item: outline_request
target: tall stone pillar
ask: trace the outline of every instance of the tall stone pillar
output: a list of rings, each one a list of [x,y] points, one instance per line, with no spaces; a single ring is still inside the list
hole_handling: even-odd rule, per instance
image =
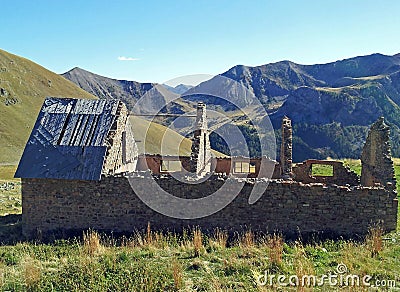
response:
[[[194,134],[192,141],[191,156],[191,171],[197,175],[202,176],[211,171],[211,150],[207,123],[206,110],[206,105],[200,101],[197,105],[197,113],[195,125]]]
[[[390,128],[385,124],[383,116],[372,125],[369,132],[362,152],[361,159],[362,168],[361,175],[361,184],[365,186],[374,186],[375,183],[379,183],[390,190],[396,190],[396,180],[394,170],[393,162],[391,158],[391,149],[389,140]]]
[[[286,116],[282,119],[281,134],[282,138],[280,156],[281,169],[282,173],[281,174],[283,179],[291,179],[292,177],[292,129],[291,120]]]

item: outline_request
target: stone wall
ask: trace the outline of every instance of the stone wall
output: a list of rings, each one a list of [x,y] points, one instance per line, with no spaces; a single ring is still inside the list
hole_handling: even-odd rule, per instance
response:
[[[280,178],[281,172],[280,164],[274,161],[272,161],[266,158],[264,160],[260,158],[230,157],[218,158],[213,157],[209,160],[211,161],[210,166],[211,171],[216,174],[223,174],[238,177],[246,177],[250,178],[263,177],[270,177],[272,172],[272,178]],[[191,166],[191,157],[183,156],[172,156],[150,155],[139,155],[136,171],[145,171],[149,170],[154,174],[158,175],[168,173],[160,171],[163,160],[180,161],[183,169],[190,172]],[[236,162],[246,162],[250,165],[254,166],[254,172],[242,173],[238,173],[234,171],[234,166]],[[262,173],[262,164],[264,163],[264,173]],[[269,171],[274,167],[273,171]]]
[[[294,179],[301,182],[306,183],[323,183],[327,184],[348,185],[354,186],[360,184],[360,180],[357,174],[348,167],[344,165],[342,161],[320,160],[310,159],[298,164],[293,167],[293,171]],[[333,176],[312,176],[312,167],[314,164],[323,165],[329,165],[333,167]]]
[[[126,177],[105,177],[100,181],[75,181],[40,179],[22,179],[23,232],[28,238],[36,235],[39,229],[43,234],[55,230],[80,230],[90,228],[119,232],[128,232],[146,228],[148,221],[154,229],[167,229],[171,231],[179,231],[188,226],[199,226],[205,230],[219,227],[232,232],[250,228],[267,232],[280,231],[287,235],[293,235],[299,233],[322,232],[326,234],[345,235],[365,234],[371,224],[382,221],[385,230],[395,230],[397,219],[397,203],[396,194],[381,187],[353,187],[325,186],[321,184],[305,184],[293,181],[272,180],[264,194],[256,203],[249,205],[248,198],[254,183],[263,183],[252,179],[248,179],[239,195],[223,210],[204,218],[192,220],[175,219],[160,214],[147,207],[132,190]],[[214,177],[198,185],[183,184],[170,177],[157,179],[162,188],[184,197],[193,198],[206,195],[220,187],[225,181]],[[148,185],[148,178],[138,177],[133,179],[133,183],[147,192],[152,192]],[[232,184],[239,184],[238,179],[233,179]]]
[[[161,168],[163,161],[180,161],[182,169],[188,171],[190,171],[191,165],[191,160],[189,156],[171,156],[151,155],[141,155],[138,157],[138,161],[136,171],[145,171],[149,170],[154,174],[158,175],[166,172],[161,171]]]
[[[263,159],[259,158],[233,157],[226,157],[222,158],[212,158],[212,168],[216,174],[218,173],[230,175],[238,177],[245,177],[252,178],[261,177],[280,178],[281,172],[280,164],[267,158]],[[239,173],[235,172],[235,162],[246,162],[253,166],[254,166],[254,172],[244,173]],[[262,173],[262,166],[263,162],[264,164],[265,173]],[[269,171],[274,167],[273,171]]]
[[[282,120],[281,133],[282,139],[281,143],[280,160],[281,164],[282,178],[286,179],[290,179],[292,176],[292,127],[291,120],[287,117],[285,116]]]
[[[106,156],[104,161],[102,173],[107,174],[111,174],[134,170],[136,166],[136,160],[138,153],[137,146],[133,137],[128,118],[128,111],[124,103],[119,102],[118,107],[113,125],[109,131],[104,145],[107,146]]]
[[[361,155],[362,170],[361,175],[361,184],[367,186],[372,186],[376,184],[380,184],[391,190],[396,190],[396,182],[393,163],[391,156],[391,151],[389,137],[390,129],[384,122],[384,118],[380,117],[371,127]]]
[[[211,171],[211,148],[210,144],[208,127],[206,113],[206,104],[199,102],[197,105],[197,112],[195,125],[194,132],[192,140],[191,155],[191,172],[199,176],[203,176]]]

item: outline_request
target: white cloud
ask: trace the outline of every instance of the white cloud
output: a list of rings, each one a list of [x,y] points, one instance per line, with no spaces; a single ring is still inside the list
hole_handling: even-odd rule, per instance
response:
[[[120,61],[135,61],[140,60],[139,58],[135,58],[122,56],[119,56],[118,59]]]

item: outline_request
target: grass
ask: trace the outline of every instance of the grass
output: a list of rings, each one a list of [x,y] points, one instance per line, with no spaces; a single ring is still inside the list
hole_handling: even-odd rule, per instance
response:
[[[13,291],[142,291],[267,291],[272,287],[256,284],[265,273],[271,274],[296,275],[300,278],[305,275],[321,275],[335,272],[338,264],[345,264],[349,273],[362,276],[367,274],[372,276],[374,280],[399,280],[398,275],[400,264],[400,234],[394,233],[390,235],[390,240],[383,240],[381,234],[374,234],[381,243],[378,253],[371,257],[371,238],[360,242],[348,241],[328,241],[305,244],[298,242],[284,242],[283,238],[277,235],[273,238],[260,237],[245,248],[240,243],[248,241],[249,235],[245,233],[235,240],[230,240],[230,246],[215,249],[206,235],[202,234],[202,244],[203,250],[197,257],[193,252],[194,244],[191,231],[181,235],[172,234],[162,235],[153,232],[154,237],[151,244],[137,245],[137,236],[146,237],[146,231],[120,242],[91,230],[82,239],[76,238],[68,241],[60,240],[50,245],[26,243],[0,247],[0,290]],[[315,291],[327,291],[327,287],[316,287]],[[293,287],[292,290],[302,290],[303,287]],[[276,281],[273,288],[278,288]]]
[[[0,216],[4,216],[10,214],[20,214],[22,210],[21,211],[22,206],[21,197],[21,183],[19,179],[14,179],[13,177],[17,166],[11,165],[4,165],[0,167]]]
[[[191,150],[191,140],[164,126],[155,122],[151,122],[137,116],[131,116],[130,121],[132,126],[132,130],[135,134],[135,138],[138,142],[137,143],[140,153],[169,155],[175,155],[190,156]],[[226,155],[212,149],[213,154],[217,157],[225,157]]]
[[[0,180],[0,216],[4,216],[10,214],[19,214],[22,212],[21,207],[22,209],[21,194],[21,183],[17,181],[17,182],[5,180]]]
[[[345,159],[344,161],[344,165],[347,166],[359,175],[361,175],[361,161],[358,159]]]
[[[94,230],[87,230],[81,237],[68,240],[59,240],[49,244],[37,242],[22,242],[0,246],[0,291],[269,291],[273,290],[288,291],[309,291],[310,287],[301,287],[301,277],[308,275],[334,274],[339,264],[345,264],[349,274],[364,276],[371,275],[370,283],[380,280],[396,280],[396,286],[400,287],[400,230],[385,235],[378,226],[372,226],[367,237],[362,241],[342,240],[313,241],[306,243],[299,241],[287,241],[280,234],[256,235],[250,230],[232,236],[222,229],[217,229],[210,235],[205,234],[199,229],[188,230],[182,234],[155,232],[149,224],[147,229],[133,233],[131,237],[115,238],[109,235],[100,234]],[[20,213],[20,180],[1,179],[0,183],[15,183],[6,191],[0,190],[0,196],[7,199],[10,205],[2,204],[1,215],[12,212]],[[15,237],[15,241],[19,242],[20,223],[12,223],[20,219],[17,214],[0,217],[0,238]],[[272,287],[266,280],[271,275],[295,275],[300,278],[299,286],[281,288],[274,279]],[[346,165],[360,173],[360,162],[356,160],[345,160]],[[9,177],[13,171],[13,167],[1,166],[0,173]],[[314,287],[314,291],[335,291],[340,288],[325,286]],[[396,176],[400,175],[400,159],[394,159]],[[351,291],[368,291],[365,287],[342,288]],[[391,281],[385,285],[394,285]],[[15,220],[8,220],[12,216]]]
[[[96,98],[59,75],[50,71],[31,61],[21,57],[0,50],[0,87],[7,93],[0,96],[0,163],[16,164],[18,162],[42,104],[45,97],[50,96],[65,97],[88,98]]]
[[[0,180],[15,181],[19,181],[18,179],[14,179],[14,175],[17,167],[16,165],[0,165]]]
[[[312,167],[312,176],[333,176],[333,166],[331,165],[313,164]]]

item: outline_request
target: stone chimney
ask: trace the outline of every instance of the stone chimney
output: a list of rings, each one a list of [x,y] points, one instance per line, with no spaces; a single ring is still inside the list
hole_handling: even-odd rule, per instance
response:
[[[280,157],[281,169],[281,175],[283,179],[291,179],[292,177],[292,129],[291,120],[286,116],[282,119],[281,134],[282,138],[281,145]]]
[[[200,101],[197,105],[197,113],[195,125],[194,134],[192,141],[191,156],[191,172],[195,173],[198,176],[203,176],[211,170],[211,150],[207,123],[206,110],[206,105]]]
[[[393,162],[391,159],[391,149],[389,140],[390,128],[385,123],[383,117],[380,117],[371,127],[362,152],[361,159],[362,168],[361,175],[361,184],[365,186],[373,186],[378,183],[390,190],[396,190],[396,180],[394,171]]]

